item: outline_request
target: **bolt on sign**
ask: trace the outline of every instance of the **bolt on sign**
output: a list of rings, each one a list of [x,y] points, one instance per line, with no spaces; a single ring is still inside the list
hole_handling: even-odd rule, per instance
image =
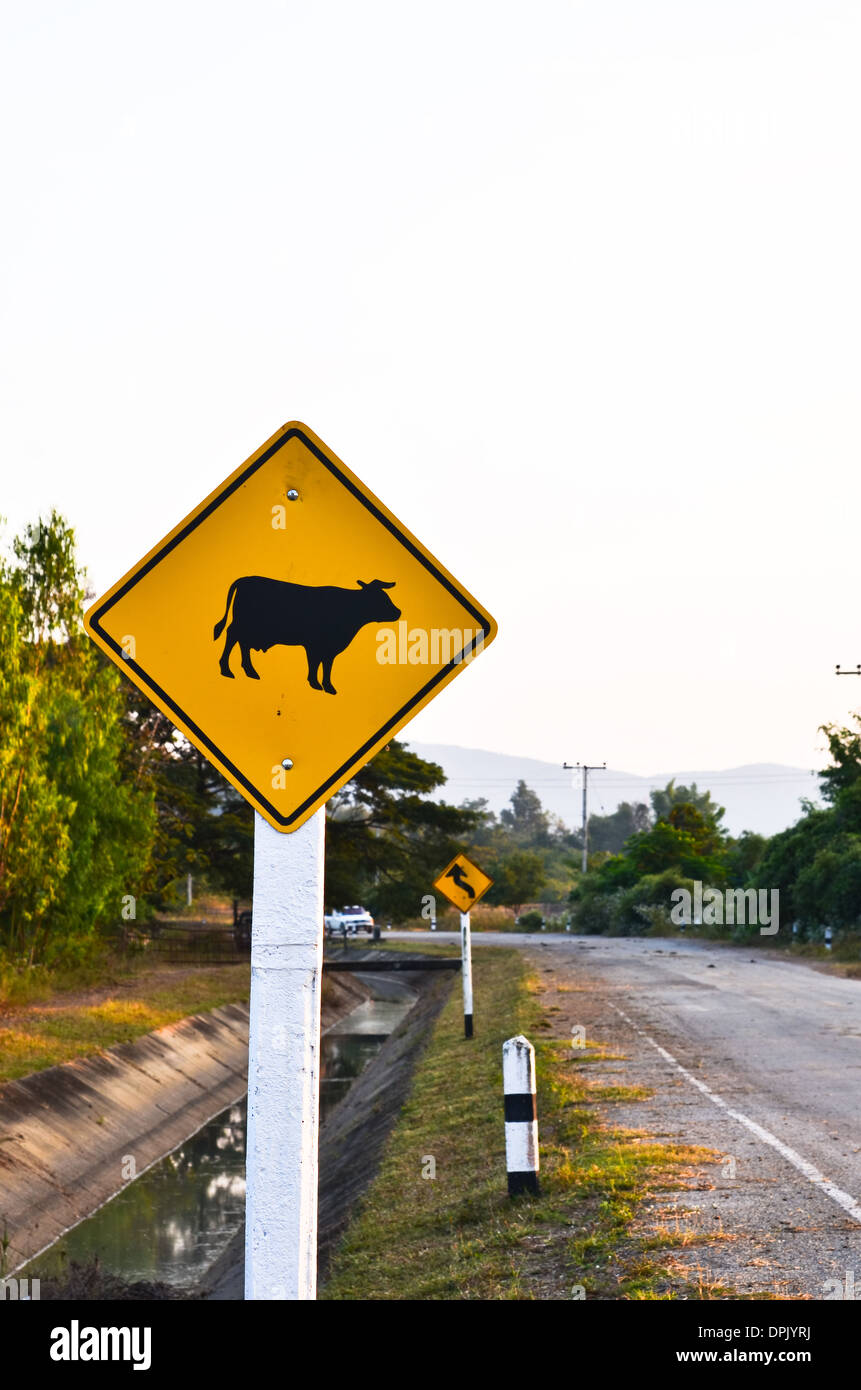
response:
[[[462,913],[469,912],[492,885],[493,880],[463,854],[457,855],[443,872],[434,882],[433,886],[446,897]]]
[[[297,830],[496,636],[496,622],[362,482],[302,423],[285,424],[87,611],[84,626],[99,646],[277,830]]]

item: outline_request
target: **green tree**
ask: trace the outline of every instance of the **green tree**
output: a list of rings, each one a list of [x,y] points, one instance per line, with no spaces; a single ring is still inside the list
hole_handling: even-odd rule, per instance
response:
[[[607,815],[590,815],[588,825],[589,847],[590,853],[602,852],[619,853],[628,839],[633,835],[647,831],[651,823],[650,808],[644,803],[621,802],[615,811]],[[582,831],[576,831],[572,837],[572,842],[582,849]]]
[[[823,795],[829,804],[825,809],[803,800],[803,813],[795,824],[771,838],[749,876],[752,886],[779,890],[781,926],[797,921],[806,932],[816,932],[825,924],[842,930],[861,931],[861,735],[861,717],[853,715],[854,727],[820,726],[827,741],[832,764],[820,773]]]
[[[636,834],[626,843],[624,853],[628,864],[637,877],[649,874],[660,874],[669,869],[677,869],[686,877],[697,879],[716,885],[724,882],[726,873],[723,856],[725,848],[724,840],[714,821],[706,818],[695,804],[685,802],[672,805],[664,818],[659,819],[650,830]]]
[[[830,723],[820,726],[819,732],[825,734],[832,762],[830,766],[820,773],[823,797],[833,804],[839,802],[842,796],[861,783],[861,717],[857,713],[852,716],[856,728],[840,727]]]
[[[487,871],[494,881],[484,900],[491,904],[512,907],[518,912],[524,903],[539,900],[545,881],[545,869],[541,855],[532,850],[514,849],[489,862]]]
[[[654,811],[659,814],[654,824],[629,836],[619,853],[608,857],[574,885],[570,894],[576,924],[583,930],[622,933],[647,931],[653,919],[661,916],[667,906],[672,888],[696,879],[714,886],[722,886],[728,879],[731,842],[719,824],[724,811],[713,802],[708,792],[698,792],[697,787],[681,788],[670,782],[666,788],[652,792]],[[684,792],[689,792],[694,800],[681,799]],[[753,855],[753,846],[745,845],[745,852]]]
[[[724,816],[725,810],[714,802],[708,789],[700,792],[694,782],[689,788],[682,785],[676,786],[674,778],[664,788],[651,790],[650,797],[655,821],[668,820],[674,807],[686,804],[693,806],[706,822],[718,827]]]
[[[32,670],[31,654],[24,642],[24,617],[18,596],[5,567],[0,572],[0,939],[7,953],[18,959],[32,959],[32,935],[55,901],[69,865],[69,821],[73,807],[52,781],[48,771],[49,712],[40,682]]]
[[[769,841],[767,837],[752,831],[744,831],[740,836],[728,841],[725,859],[725,863],[728,882],[734,886],[745,886],[756,871],[767,849]]]
[[[828,841],[800,871],[794,885],[792,897],[798,919],[809,928],[828,926],[842,930],[857,931],[861,925],[861,836],[840,833]]]
[[[754,873],[752,886],[779,890],[781,926],[804,918],[797,892],[798,881],[805,868],[811,864],[819,851],[832,838],[835,816],[833,811],[809,808],[799,822],[771,838]]]
[[[124,900],[137,895],[150,851],[155,825],[152,793],[123,776],[125,741],[120,678],[99,655],[82,630],[83,574],[76,564],[73,530],[54,512],[49,519],[30,527],[12,543],[14,559],[0,565],[3,621],[10,638],[3,643],[2,682],[10,712],[4,717],[0,822],[3,845],[3,886],[0,892],[0,931],[11,949],[28,963],[75,958],[95,937],[99,924],[120,918]]]
[[[184,876],[190,872],[203,877],[211,888],[237,898],[250,898],[252,885],[254,811],[213,766],[131,682],[124,682],[126,749],[124,760],[125,775],[151,790],[154,797],[157,819],[155,842],[143,886],[149,906],[157,911],[175,902],[179,892],[184,892]]]
[[[532,847],[549,844],[551,831],[549,814],[543,809],[539,796],[520,779],[510,798],[510,808],[503,809],[500,814],[499,821],[513,841],[520,845]]]

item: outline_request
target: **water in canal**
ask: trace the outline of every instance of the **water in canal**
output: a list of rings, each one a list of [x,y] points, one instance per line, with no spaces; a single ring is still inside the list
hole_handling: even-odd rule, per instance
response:
[[[85,1264],[97,1256],[102,1269],[129,1282],[140,1280],[189,1285],[202,1278],[244,1220],[246,1105],[244,1098],[208,1122],[177,1149],[131,1183],[92,1216],[73,1228],[20,1273],[44,1278],[61,1273],[68,1261]],[[323,1035],[321,1054],[321,1120],[331,1111],[388,1035],[406,1015],[415,1000],[415,993],[402,981],[365,976],[365,981],[379,997],[367,1000]]]

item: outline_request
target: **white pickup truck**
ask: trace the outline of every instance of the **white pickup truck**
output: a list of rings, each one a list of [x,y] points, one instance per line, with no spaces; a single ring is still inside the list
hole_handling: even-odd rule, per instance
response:
[[[375,925],[372,915],[365,909],[358,905],[346,905],[323,917],[327,935],[356,935],[360,930],[372,933]]]

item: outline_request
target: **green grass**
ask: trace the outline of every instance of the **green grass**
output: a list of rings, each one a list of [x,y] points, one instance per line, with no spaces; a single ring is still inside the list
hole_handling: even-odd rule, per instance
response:
[[[338,1250],[321,1299],[409,1300],[568,1298],[576,1285],[584,1285],[587,1297],[667,1297],[665,1271],[653,1259],[649,1264],[631,1230],[638,1204],[659,1179],[663,1187],[679,1181],[679,1172],[707,1156],[704,1151],[655,1143],[635,1133],[605,1127],[595,1102],[634,1101],[649,1093],[639,1088],[604,1086],[584,1064],[597,1053],[572,1048],[568,1040],[535,1040],[543,1017],[538,983],[530,979],[519,951],[498,948],[474,953],[476,1037],[463,1040],[461,992],[457,981],[416,1069],[413,1090],[388,1141],[381,1166]],[[504,1039],[522,1031],[536,1044],[542,1195],[511,1200],[507,1196],[502,1105],[501,1049]],[[430,1157],[436,1164],[436,1178],[422,1177]]]
[[[92,1003],[65,1002],[62,994],[54,995],[46,1005],[8,1008],[0,1017],[0,1082],[16,1079],[39,1070],[124,1043],[195,1013],[205,1012],[225,1004],[249,999],[249,968],[242,966],[226,968],[204,967],[186,969],[172,977],[169,967],[118,980],[113,990],[101,991],[107,996]]]

